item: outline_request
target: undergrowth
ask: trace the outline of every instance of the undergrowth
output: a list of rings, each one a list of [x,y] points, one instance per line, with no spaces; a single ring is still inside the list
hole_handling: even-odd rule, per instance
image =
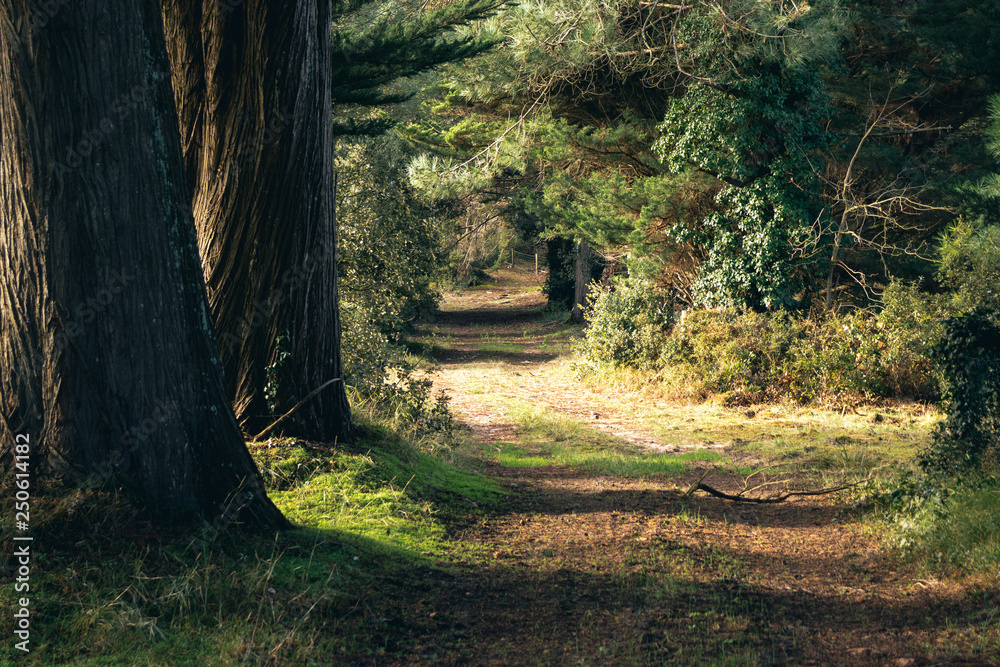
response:
[[[869,485],[860,496],[857,506],[868,512],[873,524],[881,525],[886,545],[927,570],[941,570],[983,574],[996,578],[996,569],[1000,561],[1000,474],[983,473],[942,483],[941,479],[927,475],[914,465],[900,466],[895,477],[882,479]]]
[[[578,347],[582,361],[576,366],[580,376],[599,374],[610,368],[638,368],[677,397],[701,399],[720,394],[728,406],[743,406],[790,399],[802,404],[815,403],[852,404],[894,398],[934,400],[939,396],[939,378],[927,354],[941,337],[944,303],[918,291],[914,285],[894,284],[884,293],[884,308],[876,313],[862,310],[811,317],[781,311],[762,313],[746,310],[710,309],[687,311],[676,317],[638,315],[634,304],[648,302],[654,297],[637,295],[644,287],[629,284],[622,297],[612,300],[609,288],[599,289],[588,316],[592,324]],[[617,336],[610,336],[599,324],[608,322],[619,329]]]
[[[238,524],[164,529],[148,519],[114,488],[69,491],[37,498],[32,509],[31,652],[23,656],[8,640],[0,651],[0,664],[13,660],[35,664],[98,665],[146,665],[323,664],[377,661],[379,655],[392,654],[402,635],[373,620],[373,609],[394,609],[394,601],[416,587],[434,587],[448,577],[446,563],[472,547],[446,540],[449,517],[469,517],[495,505],[504,493],[495,483],[468,468],[462,469],[415,447],[405,438],[422,429],[360,411],[358,440],[350,446],[328,445],[276,438],[249,446],[264,475],[270,496],[297,528],[283,532],[252,531]],[[16,602],[12,586],[0,590],[0,611],[9,619]],[[3,514],[4,534],[10,533],[12,512]],[[443,447],[423,442],[425,451]],[[11,544],[4,543],[9,563]]]

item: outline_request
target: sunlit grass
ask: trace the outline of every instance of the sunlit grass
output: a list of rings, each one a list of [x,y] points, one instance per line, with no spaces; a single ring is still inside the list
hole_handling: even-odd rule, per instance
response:
[[[670,383],[664,382],[657,374],[626,368],[602,368],[580,379],[582,387],[605,398],[613,405],[628,407],[637,425],[665,437],[675,437],[687,442],[711,440],[721,442],[736,440],[765,443],[773,439],[781,439],[794,446],[845,437],[860,441],[880,442],[892,458],[907,456],[930,442],[930,433],[942,414],[935,407],[920,403],[890,402],[884,405],[864,405],[846,406],[800,405],[790,402],[727,407],[722,396],[678,396]]]
[[[370,639],[378,630],[359,611],[370,605],[390,610],[412,578],[419,580],[439,561],[474,555],[476,547],[448,539],[441,517],[469,517],[495,505],[505,493],[493,480],[420,451],[392,430],[390,418],[370,423],[362,416],[359,442],[347,448],[278,439],[251,444],[251,451],[263,471],[271,499],[298,528],[281,533],[249,530],[238,524],[153,530],[151,525],[138,520],[128,501],[113,491],[76,492],[32,507],[37,543],[46,547],[33,563],[31,653],[24,656],[7,641],[0,649],[0,664],[133,665],[333,664],[370,659],[379,650]],[[8,617],[16,602],[10,586],[0,589],[0,612]]]
[[[689,470],[692,461],[719,461],[723,458],[718,452],[706,449],[695,450],[680,454],[652,452],[592,429],[580,421],[542,406],[514,400],[508,400],[504,403],[508,417],[517,425],[523,445],[505,445],[497,454],[497,460],[503,465],[523,467],[537,467],[547,465],[567,466],[591,473],[632,478],[660,475],[677,475]]]
[[[1000,563],[1000,479],[992,478],[967,486],[957,485],[943,505],[934,502],[914,503],[909,511],[897,517],[891,528],[891,541],[909,555],[931,566],[948,566],[967,571],[987,574],[995,585],[1000,584],[997,568]]]
[[[547,457],[522,455],[515,451],[507,450],[499,453],[497,457],[498,461],[503,465],[509,467],[543,467],[552,464],[552,459]]]

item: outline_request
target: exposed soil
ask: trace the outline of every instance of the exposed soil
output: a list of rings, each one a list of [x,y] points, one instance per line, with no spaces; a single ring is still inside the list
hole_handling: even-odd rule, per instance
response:
[[[738,504],[700,494],[683,496],[683,488],[698,477],[634,479],[590,475],[558,466],[519,468],[487,462],[484,469],[512,490],[505,506],[470,524],[453,526],[453,537],[482,556],[459,555],[452,574],[427,571],[426,596],[405,606],[407,642],[390,645],[385,655],[405,653],[404,662],[427,664],[780,664],[979,665],[1000,664],[996,581],[927,576],[889,555],[866,525],[853,518],[838,496],[799,498],[775,505]],[[565,359],[567,334],[564,322],[543,319],[544,299],[533,274],[510,271],[497,275],[498,285],[449,295],[437,320],[422,333],[447,341],[434,354],[442,366],[435,383],[449,392],[456,415],[486,445],[517,441],[517,430],[499,406],[484,402],[483,396],[502,395],[540,404],[584,420],[618,438],[668,455],[689,447],[682,436],[670,443],[631,424],[629,416],[650,406],[620,402],[574,380]],[[718,475],[712,484],[732,487],[737,480]]]

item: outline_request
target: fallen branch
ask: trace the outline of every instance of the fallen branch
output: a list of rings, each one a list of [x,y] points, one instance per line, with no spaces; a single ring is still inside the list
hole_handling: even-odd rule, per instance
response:
[[[269,431],[283,421],[299,408],[325,388],[338,381],[342,381],[342,378],[333,378],[311,392],[304,398],[287,412],[251,439],[251,441],[258,441]]]
[[[728,494],[715,488],[703,482],[711,470],[706,470],[690,488],[681,497],[689,496],[698,490],[702,490],[713,496],[736,502],[767,504],[780,503],[794,496],[813,496],[826,495],[858,486],[862,482],[857,482],[840,486],[817,490],[797,491],[792,491],[779,495],[761,498],[747,496],[745,490],[737,494]],[[761,487],[755,487],[751,491]]]

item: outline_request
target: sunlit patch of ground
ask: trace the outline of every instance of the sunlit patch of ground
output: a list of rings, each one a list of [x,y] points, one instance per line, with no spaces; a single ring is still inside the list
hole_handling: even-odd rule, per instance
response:
[[[835,411],[794,405],[760,405],[726,408],[719,402],[677,401],[649,385],[577,380],[570,349],[581,329],[545,315],[535,276],[510,271],[483,287],[448,296],[436,321],[422,327],[418,341],[439,364],[434,383],[449,393],[456,413],[469,428],[486,471],[513,491],[501,509],[456,530],[452,538],[476,546],[480,557],[435,606],[459,632],[459,643],[427,637],[407,659],[455,664],[993,664],[1000,659],[1000,619],[984,607],[985,596],[998,595],[995,579],[935,578],[901,563],[881,546],[876,522],[856,518],[850,494],[795,498],[781,504],[745,505],[686,491],[708,468],[710,484],[731,494],[762,480],[783,481],[784,490],[859,479],[906,459],[926,443],[937,414],[923,405],[858,406]],[[677,461],[677,466],[652,466],[653,459]]]

